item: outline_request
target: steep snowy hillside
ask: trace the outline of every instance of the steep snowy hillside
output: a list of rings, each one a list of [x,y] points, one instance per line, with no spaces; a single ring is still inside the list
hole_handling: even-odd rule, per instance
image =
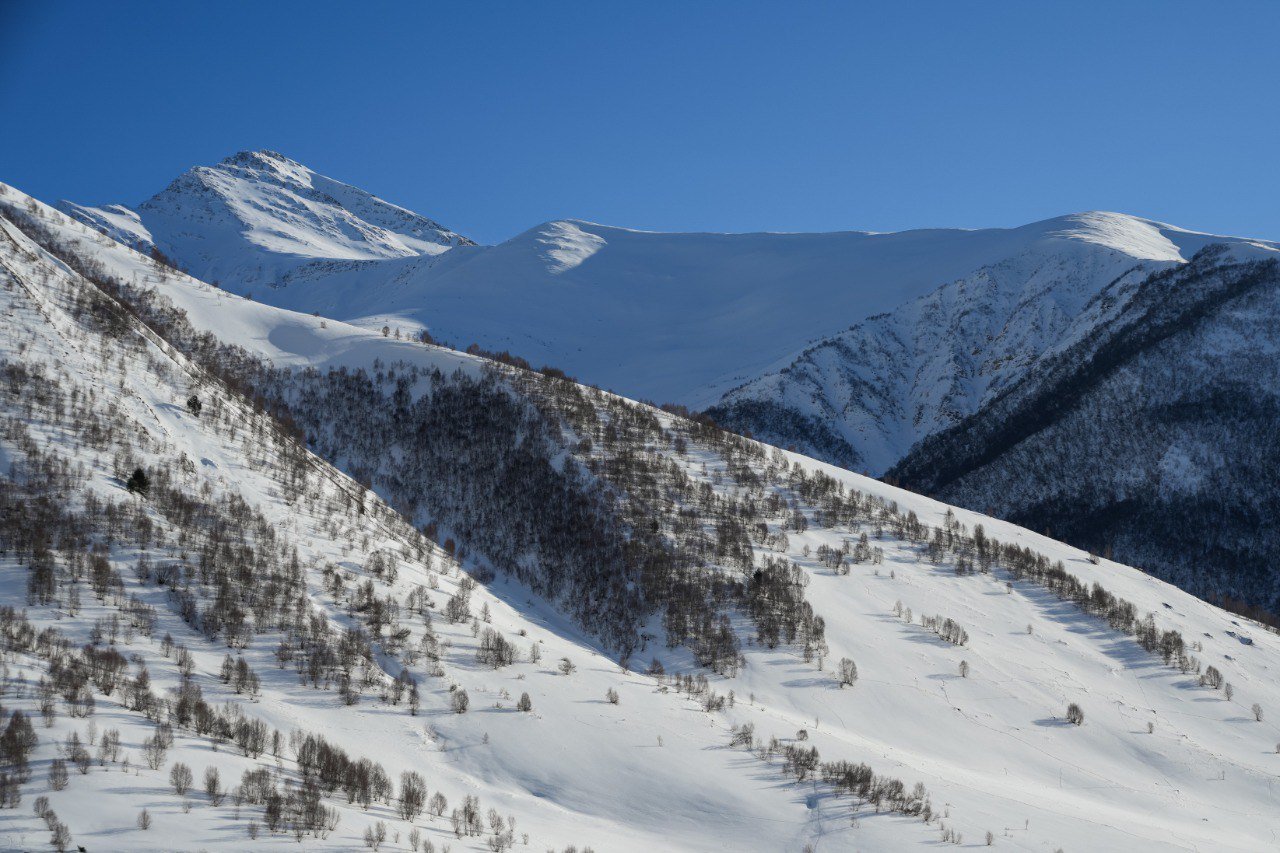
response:
[[[649,677],[621,670],[534,593],[511,580],[480,586],[378,499],[295,444],[284,428],[114,304],[103,289],[107,268],[174,293],[200,324],[247,331],[236,340],[295,364],[315,357],[299,340],[353,356],[352,337],[362,337],[372,363],[395,343],[318,319],[293,316],[237,299],[216,305],[217,291],[113,249],[42,209],[39,220],[0,221],[4,309],[3,562],[6,580],[0,630],[6,651],[4,796],[12,810],[0,812],[0,837],[13,849],[43,847],[50,832],[91,849],[242,849],[264,845],[352,849],[381,837],[393,849],[490,849],[594,841],[599,849],[704,849],[747,846],[762,830],[778,850],[807,834],[805,805],[740,770],[725,729]],[[475,358],[401,343],[402,361],[451,372],[455,380],[479,369]],[[29,238],[23,227],[64,250],[96,280],[73,273]],[[724,818],[697,821],[703,808]]]
[[[60,826],[59,840],[96,849],[247,849],[258,845],[443,850],[586,844],[602,850],[888,850],[952,843],[1026,850],[1259,850],[1271,844],[1280,824],[1270,790],[1279,764],[1280,638],[1141,573],[1014,527],[557,378],[256,304],[178,274],[7,188],[0,195],[0,298],[4,299],[0,564],[9,611],[2,611],[6,774],[0,834],[12,848],[35,848]],[[220,770],[211,794],[202,783],[208,766]]]
[[[709,411],[718,422],[849,467],[881,474],[902,458],[913,445],[975,413],[1033,370],[1039,360],[1067,337],[1082,333],[1075,327],[1083,311],[1103,290],[1142,280],[1155,271],[1179,265],[1212,241],[1245,246],[1251,242],[1196,234],[1117,214],[1091,213],[1062,219],[1046,238],[1022,252],[971,273],[893,311],[866,319],[843,333],[809,347],[779,368],[726,393]]]
[[[968,506],[975,506],[1150,569],[1182,587],[1203,595],[1224,595],[1280,613],[1280,542],[1270,521],[1280,510],[1280,493],[1272,474],[1280,464],[1280,355],[1274,331],[1280,323],[1280,252],[1270,245],[1208,247],[1186,265],[1146,279],[1121,279],[1094,300],[1053,350],[974,415],[923,441],[890,472],[910,486]]]
[[[76,219],[89,225],[109,237],[131,248],[148,253],[154,249],[155,245],[151,234],[143,223],[138,213],[122,205],[110,205],[99,207],[89,207],[62,200],[57,206],[64,212]]]
[[[195,167],[133,211],[118,204],[97,208],[62,202],[61,209],[131,247],[147,250],[154,246],[204,280],[220,282],[242,294],[269,286],[287,273],[314,261],[348,261],[437,255],[471,241],[430,220],[355,188],[318,174],[276,152],[240,152],[211,167]]]

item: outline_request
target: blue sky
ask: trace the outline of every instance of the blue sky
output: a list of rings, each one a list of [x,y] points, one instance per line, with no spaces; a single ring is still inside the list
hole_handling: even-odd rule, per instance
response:
[[[570,217],[661,230],[812,230],[1011,225],[1085,209],[1120,210],[1209,231],[1280,239],[1280,108],[1280,3],[1074,2],[952,3],[404,3],[75,3],[52,0],[0,0],[0,179],[47,200],[140,202],[187,168],[248,148],[271,148],[490,243],[551,218]]]

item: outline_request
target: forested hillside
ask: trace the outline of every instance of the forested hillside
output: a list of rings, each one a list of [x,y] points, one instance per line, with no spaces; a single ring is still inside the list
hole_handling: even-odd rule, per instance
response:
[[[0,836],[16,848],[240,849],[263,845],[412,850],[893,849],[948,843],[1031,849],[1259,849],[1279,827],[1268,793],[1280,734],[1268,715],[1280,704],[1280,638],[1142,573],[1018,528],[574,382],[499,354],[466,354],[261,305],[194,280],[6,187],[0,198],[0,274],[3,278],[3,487],[4,667]]]
[[[985,409],[919,445],[889,473],[907,485],[957,503],[974,506],[1150,570],[1197,595],[1228,597],[1241,610],[1252,604],[1280,613],[1280,543],[1269,521],[1280,508],[1280,496],[1270,472],[1277,469],[1280,432],[1280,360],[1271,338],[1280,312],[1280,263],[1271,251],[1219,246],[1203,249],[1189,264],[1142,280],[1119,283],[1101,296],[1073,331],[1073,343],[1055,353]]]
[[[259,302],[346,321],[396,338],[442,342],[478,352],[508,353],[628,397],[702,409],[720,426],[862,473],[881,476],[893,469],[896,482],[1054,534],[1083,549],[1110,552],[1200,595],[1229,596],[1233,607],[1252,613],[1277,610],[1276,542],[1262,522],[1275,500],[1267,488],[1275,414],[1270,325],[1214,310],[1198,317],[1196,331],[1170,337],[1153,364],[1128,374],[1126,389],[1090,396],[1086,409],[1059,403],[1060,389],[1044,377],[1093,371],[1089,362],[1065,363],[1084,341],[1121,335],[1109,305],[1138,291],[1159,300],[1169,271],[1205,268],[1203,250],[1214,245],[1259,260],[1277,256],[1276,243],[1198,233],[1125,214],[1091,211],[1005,229],[803,234],[663,234],[564,219],[541,224],[495,246],[478,246],[440,224],[269,151],[247,151],[189,171],[135,207],[61,204],[72,217],[122,243]],[[356,445],[392,441],[404,448],[403,420],[388,420],[366,405],[371,392],[346,377],[325,379],[324,399],[290,398],[303,408],[364,400],[361,411],[385,422],[366,431],[344,421],[334,437],[313,409],[304,414],[329,458],[345,452],[355,471],[372,476],[385,464],[351,455]],[[434,476],[394,486],[415,513],[440,525],[473,511]],[[991,431],[1015,406],[1033,407],[1034,435]],[[977,445],[1003,458],[944,488]],[[435,471],[460,448],[441,445],[416,470]],[[440,425],[441,411],[413,413],[422,429]],[[654,590],[635,587],[634,594],[655,607]],[[564,533],[536,531],[533,548],[545,535],[564,543]],[[287,393],[274,382],[262,392],[278,398]]]

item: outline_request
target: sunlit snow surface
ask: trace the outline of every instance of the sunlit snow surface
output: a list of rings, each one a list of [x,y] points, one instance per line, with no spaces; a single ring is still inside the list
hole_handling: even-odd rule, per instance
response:
[[[291,669],[277,670],[264,643],[247,653],[264,680],[263,696],[248,710],[277,728],[312,728],[398,773],[417,768],[455,804],[467,792],[517,817],[533,849],[590,844],[597,850],[895,850],[938,845],[938,825],[863,811],[854,826],[848,798],[834,799],[819,785],[797,785],[744,750],[727,747],[730,725],[752,721],[759,737],[793,738],[802,727],[825,760],[867,761],[878,772],[927,785],[935,807],[972,847],[990,830],[998,848],[1020,850],[1260,850],[1274,847],[1280,816],[1274,797],[1280,736],[1280,639],[1145,575],[972,512],[956,511],[964,524],[984,523],[988,535],[1032,546],[1182,632],[1237,690],[1231,703],[1140,650],[1133,641],[1029,583],[1006,591],[1004,575],[960,577],[885,539],[885,563],[836,577],[802,553],[823,543],[839,546],[853,531],[811,528],[790,538],[788,553],[811,577],[806,596],[826,622],[831,654],[821,671],[789,649],[746,648],[748,666],[734,679],[713,678],[717,691],[737,694],[734,708],[714,716],[644,676],[626,672],[526,590],[503,580],[477,590],[474,607],[489,603],[494,625],[523,647],[541,641],[543,660],[490,671],[477,666],[470,629],[435,620],[444,640],[446,679],[426,679],[420,717],[371,702],[345,709],[333,693],[300,688]],[[240,494],[295,536],[307,566],[332,561],[355,567],[364,559],[327,535],[320,520],[300,515],[247,460],[244,442],[213,433],[182,409],[187,389],[134,365],[126,388],[103,370],[96,348],[65,333],[70,321],[40,297],[42,276],[67,274],[7,222],[0,253],[4,318],[0,342],[6,357],[58,366],[117,402],[154,439],[199,461],[190,486]],[[477,359],[239,298],[182,276],[160,275],[142,257],[44,208],[61,235],[121,278],[146,278],[187,312],[193,324],[281,365],[370,365],[375,358],[478,370]],[[87,850],[248,849],[245,821],[196,797],[191,813],[183,814],[163,772],[140,768],[138,744],[149,730],[105,697],[98,703],[97,726],[120,726],[133,771],[94,769],[49,800]],[[61,714],[54,729],[41,728],[35,784],[18,810],[0,812],[0,846],[30,850],[49,836],[30,808],[57,738],[73,723]],[[926,523],[941,523],[944,505],[793,454],[792,460],[915,510]],[[344,805],[340,828],[326,841],[306,840],[306,849],[353,849],[369,821],[386,818],[402,835],[383,849],[404,849],[406,827],[381,806],[368,813]],[[628,241],[668,239],[674,252],[686,237],[636,235],[578,224],[609,244],[558,277],[591,307],[585,272]],[[169,759],[187,761],[199,775],[213,763],[234,779],[253,763],[228,748],[212,753],[207,740],[181,735]],[[893,615],[896,600],[918,613],[945,614],[965,625],[970,645],[956,648]],[[203,643],[173,616],[161,625],[192,646],[207,696],[226,697],[216,674],[224,649]],[[99,606],[88,600],[79,619],[33,607],[31,617],[83,641]],[[680,459],[692,475],[731,490],[715,454],[693,444]],[[153,644],[141,640],[128,650],[145,656],[159,689],[177,683],[174,669]],[[436,848],[483,849],[483,841],[457,842],[442,821],[421,821]],[[94,488],[119,494],[106,461],[80,450],[77,457],[95,471]],[[838,689],[831,669],[841,655],[856,660],[861,678],[852,689]],[[5,600],[22,603],[25,570],[4,558]],[[472,712],[448,714],[445,683],[451,679],[470,691]],[[166,611],[161,593],[139,589],[129,567],[134,555],[117,554],[127,585]],[[425,579],[422,566],[401,567],[397,597]],[[686,655],[660,646],[650,648],[674,671],[690,668]],[[502,692],[531,694],[535,713],[517,714]],[[1082,704],[1087,721],[1079,729],[1063,722],[1066,703]],[[310,577],[311,597],[340,616],[317,577]],[[156,817],[150,832],[135,829],[136,812],[145,805]],[[553,672],[560,656],[571,656],[579,670],[569,678]],[[298,849],[291,837],[264,837],[254,845]],[[872,241],[870,234],[776,239]],[[394,542],[395,531],[374,529],[370,548]],[[437,603],[453,591],[457,572],[442,578]],[[7,188],[0,206],[23,205],[26,199]],[[34,682],[39,671],[21,662],[10,667]],[[1248,708],[1259,701],[1269,716],[1255,723]],[[622,695],[616,707],[603,699],[610,686]]]
[[[646,232],[569,219],[544,223],[495,246],[477,247],[442,226],[317,173],[274,152],[244,152],[212,167],[196,167],[136,210],[64,206],[74,215],[132,244],[140,230],[197,276],[269,304],[410,334],[422,328],[459,349],[475,343],[491,351],[505,350],[632,398],[704,407],[759,401],[826,424],[851,451],[838,456],[791,433],[772,434],[759,423],[743,424],[785,445],[794,443],[859,469],[881,474],[919,440],[974,412],[1068,332],[1085,304],[1121,276],[1139,277],[1186,260],[1209,242],[1243,243],[1118,213],[1085,212],[1007,229],[926,229],[894,233],[744,234]]]

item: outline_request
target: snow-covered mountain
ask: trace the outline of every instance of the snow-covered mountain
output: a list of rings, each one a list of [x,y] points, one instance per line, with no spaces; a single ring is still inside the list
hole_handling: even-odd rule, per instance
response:
[[[919,441],[948,428],[987,405],[1064,342],[1090,333],[1081,323],[1082,312],[1104,292],[1142,281],[1156,272],[1181,266],[1210,244],[1254,247],[1265,254],[1277,254],[1277,244],[1199,234],[1120,214],[1088,213],[1037,224],[1042,235],[1008,258],[980,268],[890,312],[867,318],[844,332],[810,346],[775,369],[726,393],[710,411],[720,422],[850,467],[881,474],[897,462]]]
[[[1052,533],[1074,544],[1145,568],[1190,591],[1280,612],[1280,541],[1266,521],[1280,509],[1280,493],[1271,476],[1280,421],[1280,363],[1275,344],[1280,247],[1270,242],[1191,237],[1183,242],[1189,261],[1135,263],[1120,255],[1097,277],[1085,258],[1048,276],[1009,263],[990,268],[808,349],[786,367],[735,390],[709,412],[722,424],[856,468],[888,473],[890,481]],[[1100,291],[1078,283],[1105,281]],[[1229,286],[1240,278],[1248,283],[1238,292]]]
[[[1280,510],[1280,491],[1270,473],[1280,464],[1280,355],[1275,330],[1280,324],[1280,252],[1268,245],[1208,246],[1189,263],[1149,277],[1120,279],[1092,301],[1055,345],[982,408],[920,442],[889,474],[911,487],[1043,529],[1100,553],[1110,552],[1201,595],[1225,596],[1280,611],[1280,541],[1269,522]]]
[[[1142,573],[1002,522],[560,379],[242,299],[174,271],[0,184],[0,405],[0,576],[3,580],[5,774],[0,839],[20,850],[49,838],[91,849],[375,848],[444,850],[591,844],[594,850],[900,850],[952,842],[1022,849],[1262,850],[1280,829],[1271,798],[1280,700],[1280,637]]]
[[[270,285],[284,275],[314,261],[357,261],[438,255],[456,246],[473,245],[471,241],[437,223],[346,184],[327,178],[274,151],[247,151],[236,154],[211,167],[197,166],[133,210],[120,205],[93,207],[61,202],[62,210],[127,245],[147,251],[154,246],[204,280],[224,283],[241,294]]]
[[[247,152],[211,169],[197,168],[136,212],[120,207],[67,209],[76,217],[130,245],[146,246],[161,231],[160,248],[180,264],[260,301],[409,337],[423,329],[454,346],[514,354],[624,395],[705,409],[719,424],[848,468],[881,476],[923,443],[998,410],[1006,391],[1038,381],[1044,360],[1082,339],[1106,335],[1111,316],[1094,305],[1181,267],[1210,244],[1275,255],[1276,243],[1202,234],[1118,213],[1090,212],[1007,229],[811,234],[661,234],[568,220],[545,223],[494,247],[466,245],[415,216],[320,176],[275,154]],[[1241,546],[1204,552],[1192,568],[1162,545],[1142,544],[1150,525],[1109,526],[1089,500],[1044,512],[1038,495],[1064,488],[1092,494],[1072,454],[1049,454],[1055,466],[1028,480],[948,493],[952,500],[1040,526],[1051,524],[1077,545],[1120,548],[1117,553],[1203,594],[1222,592],[1270,607],[1280,606],[1269,571],[1252,568],[1270,560],[1271,548],[1216,522],[1212,529]],[[1136,475],[1180,454],[1177,443],[1152,444],[1170,410],[1149,408],[1132,428],[1147,439],[1112,457],[1119,501],[1162,501],[1158,479]],[[1185,377],[1183,394],[1211,399],[1234,380],[1212,357],[1194,371],[1174,355],[1169,368]],[[401,239],[400,220],[418,222],[439,241],[424,245]],[[1215,470],[1244,470],[1250,462],[1234,457],[1240,444],[1219,448]],[[916,488],[939,488],[936,478],[908,465]],[[1211,532],[1195,522],[1210,515],[1187,513],[1188,529],[1207,542]],[[342,230],[329,221],[350,215],[374,227]],[[307,202],[316,186],[330,202]],[[989,500],[993,488],[1008,500]]]
[[[882,470],[931,427],[969,410],[960,398],[982,399],[985,381],[968,382],[964,371],[982,372],[984,359],[1023,360],[1044,332],[1051,334],[1115,277],[1137,266],[1149,270],[1184,261],[1214,238],[1119,214],[1080,214],[1008,229],[802,234],[674,234],[637,231],[574,220],[550,221],[493,247],[476,247],[402,210],[436,242],[412,243],[395,235],[406,232],[348,199],[371,198],[272,153],[245,153],[212,168],[196,168],[132,214],[121,208],[64,208],[88,223],[136,244],[139,222],[167,255],[198,276],[270,304],[409,334],[426,327],[437,340],[511,352],[629,396],[704,408],[733,388],[732,402],[763,397],[801,417],[845,412],[830,426],[866,467]],[[886,352],[893,376],[815,377],[820,399],[808,405],[809,389],[780,388],[775,375],[814,346],[879,313],[915,312],[899,321],[903,352]],[[951,306],[960,312],[972,309],[987,334],[1002,338],[986,353],[971,357],[973,331],[962,331],[940,349],[958,354],[956,364],[937,352],[933,311]],[[874,436],[841,381],[869,381],[876,391],[904,401]],[[328,222],[347,211],[394,232],[381,235]],[[343,202],[316,204],[302,188],[310,188]],[[1039,324],[1001,334],[1001,322],[1022,323],[1030,318]],[[932,298],[939,307],[907,305]],[[868,412],[881,408],[878,401],[861,403]]]

